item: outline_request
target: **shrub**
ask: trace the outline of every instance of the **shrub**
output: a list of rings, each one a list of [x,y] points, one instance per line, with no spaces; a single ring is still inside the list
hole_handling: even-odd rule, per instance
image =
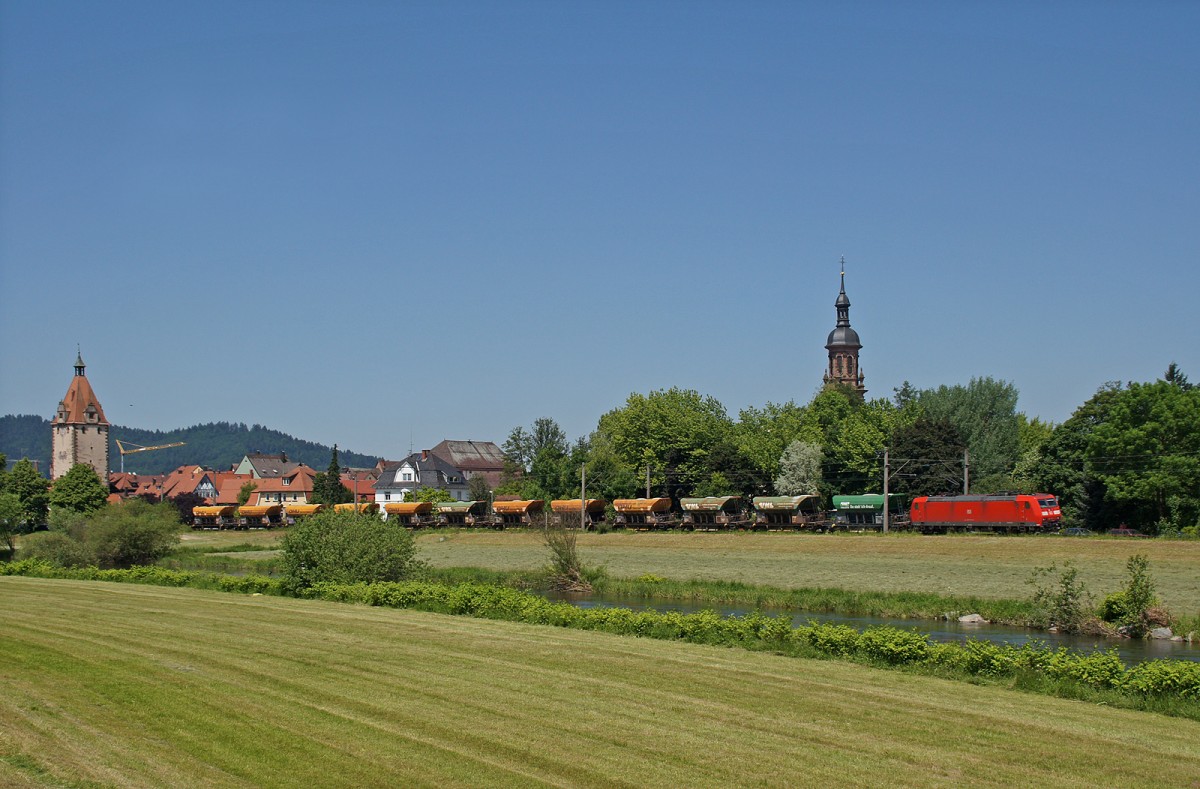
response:
[[[1090,617],[1091,598],[1082,582],[1078,580],[1078,570],[1067,560],[1060,573],[1055,565],[1036,568],[1028,582],[1034,586],[1033,602],[1038,611],[1039,624],[1043,626],[1054,626],[1064,632],[1079,632]]]
[[[83,543],[62,532],[54,531],[34,533],[23,538],[17,555],[19,559],[40,560],[56,566],[72,568],[95,564],[95,557]]]
[[[1137,554],[1130,557],[1127,563],[1128,576],[1125,589],[1123,590],[1125,611],[1119,623],[1127,628],[1130,635],[1136,637],[1144,636],[1149,628],[1147,611],[1158,603],[1148,568],[1148,558],[1142,554]]]
[[[170,503],[150,504],[140,499],[131,499],[118,504],[109,505],[92,516],[84,529],[84,542],[95,556],[100,568],[125,568],[153,563],[164,556],[178,544],[180,525],[177,511]]]
[[[325,510],[303,521],[291,529],[282,542],[282,559],[284,587],[294,594],[322,582],[345,584],[397,581],[407,577],[421,567],[415,556],[416,546],[412,533],[405,528],[383,522],[378,518],[351,512]]]
[[[593,588],[587,577],[587,572],[578,553],[576,543],[576,530],[547,522],[543,530],[543,541],[550,555],[548,571],[552,587],[561,591],[588,592]]]

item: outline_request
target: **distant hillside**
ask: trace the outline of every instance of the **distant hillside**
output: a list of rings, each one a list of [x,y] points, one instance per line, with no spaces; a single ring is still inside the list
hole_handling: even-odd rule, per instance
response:
[[[122,442],[150,446],[183,441],[185,446],[127,455],[125,461],[125,471],[145,474],[166,473],[182,465],[199,465],[219,470],[228,469],[249,452],[286,453],[290,460],[304,463],[323,471],[329,464],[331,447],[303,440],[256,424],[217,422],[164,432],[113,425],[110,429],[110,464],[113,470],[120,469],[120,456],[112,439],[119,438]],[[34,415],[7,415],[0,418],[0,453],[6,454],[10,462],[26,457],[39,461],[39,467],[48,477],[51,452],[50,420]],[[359,467],[374,466],[378,458],[339,449],[339,458],[343,464]]]

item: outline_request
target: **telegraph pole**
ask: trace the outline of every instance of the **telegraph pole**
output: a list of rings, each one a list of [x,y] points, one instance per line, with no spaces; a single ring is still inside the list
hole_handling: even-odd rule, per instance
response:
[[[647,499],[650,498],[650,485],[651,487],[650,474],[651,468],[650,464],[647,464],[646,469],[646,483],[645,496]]]
[[[580,527],[581,531],[586,530],[586,463],[581,466],[581,516]]]
[[[883,453],[883,512],[882,531],[886,534],[889,530],[890,509],[889,504],[889,449],[885,447]]]
[[[963,494],[964,496],[969,494],[969,451],[964,448],[963,467]]]

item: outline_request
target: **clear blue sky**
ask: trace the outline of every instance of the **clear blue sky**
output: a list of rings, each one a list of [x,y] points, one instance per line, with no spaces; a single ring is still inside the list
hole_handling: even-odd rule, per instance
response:
[[[1107,380],[1154,380],[1174,359],[1195,382],[1200,373],[1200,3],[194,2],[2,2],[0,25],[0,412],[50,415],[69,384],[77,342],[110,421],[161,430],[215,420],[258,422],[306,438],[393,458],[448,438],[502,441],[511,427],[550,415],[576,438],[632,393],[679,385],[715,396],[730,410],[811,397],[821,383],[842,255],[870,396],[887,396],[906,379],[923,388],[989,375],[1013,382],[1025,413],[1060,422]]]

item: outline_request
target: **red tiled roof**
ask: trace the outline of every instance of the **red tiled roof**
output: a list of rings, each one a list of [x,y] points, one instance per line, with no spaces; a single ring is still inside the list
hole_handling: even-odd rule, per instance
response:
[[[78,373],[73,379],[62,401],[53,421],[56,424],[101,424],[108,425],[99,402],[86,376]],[[85,415],[90,405],[94,410],[96,419],[89,422]]]
[[[288,476],[276,478],[262,478],[255,480],[257,486],[256,490],[262,492],[299,492],[310,493],[313,489],[313,484],[315,472],[310,468],[305,466],[297,469]]]
[[[169,473],[163,481],[162,494],[164,498],[173,498],[188,493],[194,493],[197,487],[205,478],[208,472],[202,467],[197,465],[190,465],[180,467]]]
[[[126,492],[135,490],[138,486],[138,475],[134,473],[118,472],[110,472],[108,479],[109,487],[118,492]]]
[[[357,491],[357,497],[359,501],[373,501],[374,497],[376,480],[372,477],[358,475],[357,484],[354,478],[355,475],[347,474],[343,474],[340,479],[343,486],[353,494]]]
[[[213,480],[217,490],[217,496],[214,504],[224,505],[229,504],[236,504],[242,487],[247,481],[255,481],[251,475],[238,475],[227,472],[220,472],[220,480]]]

